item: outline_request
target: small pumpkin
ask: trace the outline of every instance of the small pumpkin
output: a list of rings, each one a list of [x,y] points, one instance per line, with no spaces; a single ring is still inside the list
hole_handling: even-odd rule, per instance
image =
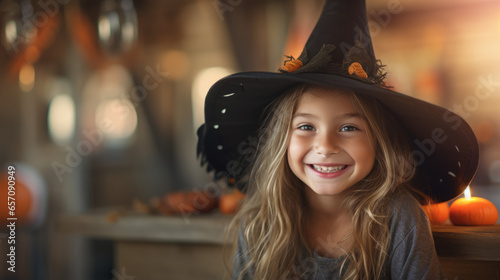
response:
[[[238,211],[244,198],[245,198],[245,195],[238,190],[234,190],[233,192],[227,193],[222,194],[220,198],[219,199],[219,209],[221,213],[226,214],[232,214]]]
[[[493,203],[483,198],[479,197],[471,197],[470,199],[460,198],[454,201],[450,207],[450,219],[453,224],[460,226],[465,225],[480,226],[493,225],[497,222],[498,218],[498,211]]]
[[[422,206],[423,209],[432,225],[440,225],[444,223],[449,217],[449,207],[447,203],[445,202],[441,202],[443,203],[427,204]]]
[[[214,208],[217,202],[217,198],[213,195],[202,191],[175,191],[177,192],[166,193],[160,200],[158,206],[159,210],[166,215],[179,214],[200,213],[204,213],[208,212]]]

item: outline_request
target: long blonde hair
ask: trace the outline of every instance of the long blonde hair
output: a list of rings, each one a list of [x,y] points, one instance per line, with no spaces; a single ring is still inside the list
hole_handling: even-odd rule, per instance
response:
[[[246,242],[249,261],[243,271],[252,269],[255,279],[283,279],[291,276],[300,277],[308,271],[296,269],[313,254],[307,245],[305,229],[307,218],[305,195],[305,186],[293,173],[288,165],[287,150],[291,120],[298,101],[304,92],[313,86],[299,85],[283,94],[268,107],[268,114],[260,131],[257,153],[249,177],[247,197],[241,209],[230,224],[227,239],[232,239],[234,249],[238,241],[236,237],[240,229]],[[406,186],[413,173],[413,167],[409,142],[401,132],[396,121],[372,98],[342,90],[352,96],[353,102],[359,111],[366,119],[376,143],[376,160],[373,168],[369,175],[359,183],[348,190],[344,204],[353,221],[352,225],[354,242],[341,265],[342,276],[346,279],[377,279],[383,275],[383,264],[386,259],[389,242],[389,224],[391,202],[390,198],[396,191],[398,186]]]

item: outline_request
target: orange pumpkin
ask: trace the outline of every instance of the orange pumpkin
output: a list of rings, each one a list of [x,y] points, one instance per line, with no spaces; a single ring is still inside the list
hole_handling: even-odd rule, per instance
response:
[[[492,202],[480,197],[471,197],[469,200],[465,198],[460,198],[454,201],[450,208],[450,218],[451,222],[455,225],[471,225],[478,226],[493,225],[497,222],[498,218],[498,211]]]
[[[245,195],[238,190],[234,190],[233,192],[229,193],[222,194],[219,200],[219,209],[221,213],[226,214],[232,214],[238,211],[244,198],[245,198]]]
[[[449,217],[449,207],[447,203],[446,202],[442,202],[442,203],[431,204],[423,205],[422,207],[432,225],[440,225],[444,223]]]
[[[174,214],[204,213],[209,211],[213,209],[216,205],[217,199],[214,195],[204,192],[200,191],[179,191],[166,194],[160,199],[159,208],[160,211],[167,215]]]
[[[9,199],[9,183],[8,176],[2,176],[0,179],[0,224],[3,225],[7,222],[7,217],[16,217],[17,219],[16,224],[22,224],[29,223],[31,220],[30,213],[33,201],[32,194],[30,190],[23,182],[19,180],[19,176],[14,176],[17,180],[11,180],[10,184],[14,188],[11,192],[12,196],[15,200]],[[8,202],[12,202],[14,216],[9,215]],[[15,182],[14,186],[12,182]]]

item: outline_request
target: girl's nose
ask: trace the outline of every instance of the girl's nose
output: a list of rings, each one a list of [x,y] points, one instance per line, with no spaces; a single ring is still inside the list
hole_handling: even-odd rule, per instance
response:
[[[317,138],[314,149],[316,153],[326,157],[339,152],[339,149],[338,144],[334,136],[328,135],[322,135]]]

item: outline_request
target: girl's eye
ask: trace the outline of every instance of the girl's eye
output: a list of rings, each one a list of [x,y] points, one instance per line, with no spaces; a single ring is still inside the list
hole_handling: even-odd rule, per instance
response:
[[[346,125],[342,127],[341,127],[340,131],[343,132],[355,131],[360,130],[356,127],[351,125]]]
[[[298,129],[302,130],[306,130],[311,131],[315,129],[312,125],[304,124],[305,125],[300,125],[299,124]]]

